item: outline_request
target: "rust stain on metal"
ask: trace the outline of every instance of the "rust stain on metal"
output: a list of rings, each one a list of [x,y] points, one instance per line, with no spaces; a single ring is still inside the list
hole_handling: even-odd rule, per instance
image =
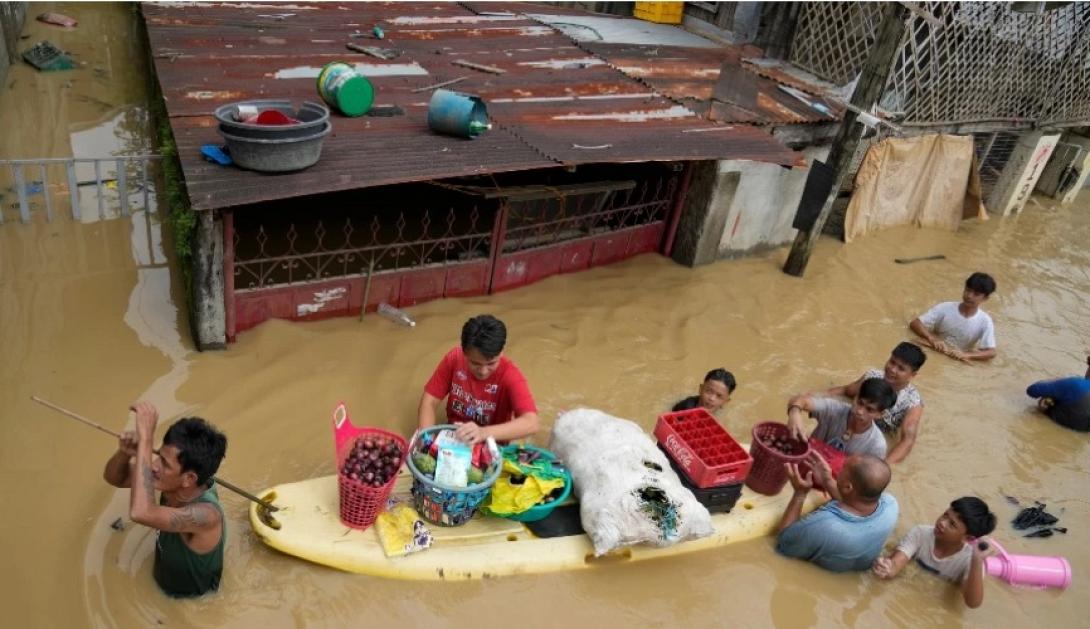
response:
[[[520,15],[518,3],[466,5],[451,3],[353,3],[348,14],[336,3],[305,4],[308,10],[283,20],[258,19],[242,4],[141,4],[190,199],[196,209],[224,208],[324,192],[491,173],[596,163],[736,159],[770,162],[788,166],[797,164],[800,156],[759,128],[745,124],[723,127],[716,121],[764,123],[784,117],[778,107],[752,112],[736,107],[712,107],[711,94],[724,60],[740,61],[738,49],[625,48],[626,57],[616,58],[575,42],[557,30]],[[348,118],[334,112],[319,163],[303,171],[272,176],[214,165],[201,158],[200,145],[222,142],[211,114],[216,107],[237,100],[264,98],[319,100],[311,70],[345,57],[344,43],[381,22],[386,34],[381,46],[402,51],[394,62],[377,62],[369,78],[375,89],[375,105],[394,105],[406,112],[402,116]],[[471,73],[456,89],[482,97],[494,128],[474,141],[434,134],[427,126],[427,94],[420,89],[468,74],[450,62],[461,59],[506,69],[504,74]],[[759,79],[782,107],[790,98],[767,79]],[[649,68],[640,78],[620,71],[620,66]]]

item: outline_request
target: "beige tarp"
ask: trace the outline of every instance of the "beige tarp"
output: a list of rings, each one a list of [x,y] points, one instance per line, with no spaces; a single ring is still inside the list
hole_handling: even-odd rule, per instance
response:
[[[981,198],[979,176],[974,157],[972,136],[933,134],[903,139],[889,138],[873,145],[859,167],[852,197],[845,216],[845,241],[889,227],[908,224],[956,230],[963,218],[988,219]]]

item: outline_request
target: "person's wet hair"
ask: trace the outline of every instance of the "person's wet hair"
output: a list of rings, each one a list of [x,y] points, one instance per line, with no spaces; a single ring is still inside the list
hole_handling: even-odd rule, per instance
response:
[[[965,288],[977,293],[989,296],[996,290],[996,281],[989,275],[982,272],[973,272],[965,282]]]
[[[472,348],[477,350],[486,358],[492,359],[503,351],[506,341],[506,328],[503,322],[489,314],[482,314],[469,319],[463,326],[461,336],[461,345],[464,352]]]
[[[864,401],[876,404],[881,411],[889,410],[895,404],[897,396],[890,385],[881,377],[865,379],[860,386],[858,397]]]
[[[953,501],[950,506],[955,512],[965,526],[969,535],[973,537],[980,537],[990,534],[996,527],[996,516],[990,510],[987,504],[982,500],[976,497],[968,496]]]
[[[168,429],[163,438],[163,446],[171,445],[178,449],[178,459],[182,471],[193,471],[196,475],[198,485],[206,485],[216,472],[225,455],[227,444],[227,437],[202,418],[196,417],[187,417],[177,421]]]
[[[712,370],[707,373],[703,381],[705,382],[712,380],[720,382],[726,386],[729,393],[733,393],[736,387],[736,380],[732,373],[722,368],[718,368]]]
[[[926,355],[920,347],[910,342],[902,342],[895,347],[891,353],[895,357],[907,364],[911,368],[913,372],[917,372],[923,365],[926,361]]]
[[[849,469],[850,478],[860,497],[869,501],[877,501],[889,483],[891,478],[891,470],[885,461],[872,455],[860,455]]]

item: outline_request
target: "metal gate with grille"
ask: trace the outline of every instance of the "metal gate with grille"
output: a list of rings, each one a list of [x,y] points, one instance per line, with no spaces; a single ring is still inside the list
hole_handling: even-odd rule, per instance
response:
[[[224,256],[226,325],[228,340],[270,318],[309,320],[360,313],[360,309],[375,310],[381,301],[403,307],[438,298],[478,295],[516,288],[556,274],[576,271],[663,249],[669,219],[678,212],[679,171],[666,167],[628,179],[561,185],[506,186],[489,189],[443,185],[464,195],[447,198],[448,206],[435,207],[434,195],[422,195],[418,202],[363,210],[352,203],[318,212],[276,211],[268,207],[224,212]]]

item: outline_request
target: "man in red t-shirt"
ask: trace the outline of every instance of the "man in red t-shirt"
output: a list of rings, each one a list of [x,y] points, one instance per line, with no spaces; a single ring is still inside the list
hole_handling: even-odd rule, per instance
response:
[[[506,341],[506,328],[502,321],[488,314],[470,318],[462,328],[460,347],[455,347],[446,354],[425,386],[418,410],[419,428],[426,428],[436,424],[436,410],[440,401],[446,396],[447,421],[457,425],[456,436],[464,442],[474,445],[490,436],[501,442],[532,436],[539,428],[537,409],[525,379],[518,367],[502,354]]]

